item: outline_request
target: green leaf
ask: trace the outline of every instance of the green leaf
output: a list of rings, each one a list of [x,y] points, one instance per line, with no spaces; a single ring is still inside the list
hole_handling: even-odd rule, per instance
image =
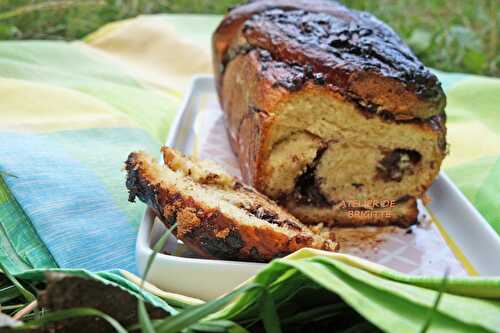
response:
[[[148,313],[144,302],[141,298],[138,303],[138,310],[139,322],[141,329],[142,332],[147,333],[155,333],[155,330]]]
[[[0,304],[0,310],[3,311],[14,310],[18,310],[26,306],[26,304],[13,304],[15,305],[11,305],[1,306]]]
[[[106,314],[98,310],[91,308],[72,308],[74,309],[63,310],[44,314],[42,319],[33,320],[15,328],[22,329],[28,329],[37,328],[45,325],[49,323],[77,317],[84,317],[93,316],[98,317],[104,320],[110,324],[114,328],[116,332],[121,333],[127,333],[127,330],[117,321],[113,318]]]

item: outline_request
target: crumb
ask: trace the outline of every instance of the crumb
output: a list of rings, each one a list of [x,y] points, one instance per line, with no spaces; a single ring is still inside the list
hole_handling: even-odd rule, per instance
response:
[[[424,195],[422,197],[422,203],[427,206],[428,205],[432,202],[432,198],[426,193],[424,193]]]

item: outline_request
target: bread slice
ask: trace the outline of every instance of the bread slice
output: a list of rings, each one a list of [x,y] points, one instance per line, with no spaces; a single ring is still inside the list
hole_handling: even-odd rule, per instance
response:
[[[243,180],[285,207],[304,223],[322,223],[333,226],[385,225],[392,224],[406,226],[417,221],[417,199],[423,197],[437,175],[446,153],[445,96],[438,80],[416,57],[392,29],[369,14],[351,10],[333,1],[319,0],[261,0],[235,7],[223,20],[213,36],[214,67],[220,103],[224,111],[230,144],[238,157]],[[394,202],[390,207],[372,207],[368,204],[346,209],[346,202]]]
[[[136,197],[152,208],[160,219],[168,226],[177,223],[176,236],[201,256],[211,258],[264,262],[287,255],[301,248],[308,247],[330,251],[334,251],[337,247],[329,231],[315,233],[306,226],[266,197],[227,174],[216,164],[187,157],[171,148],[163,147],[163,151],[165,165],[158,164],[153,158],[142,152],[132,152],[126,161],[127,179],[126,185],[130,195],[129,200],[133,202]]]

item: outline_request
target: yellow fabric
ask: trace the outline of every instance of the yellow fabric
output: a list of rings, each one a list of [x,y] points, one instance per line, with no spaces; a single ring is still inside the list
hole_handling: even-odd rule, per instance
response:
[[[499,144],[500,140],[499,135],[479,121],[475,120],[470,120],[465,122],[449,123],[447,126],[448,130],[447,139],[450,144],[449,154],[444,161],[443,166],[444,168],[460,165],[485,157],[498,155],[500,152]]]
[[[131,282],[139,286],[143,285],[144,290],[153,294],[165,300],[171,304],[175,305],[177,303],[192,305],[192,306],[199,305],[205,303],[203,300],[165,291],[145,281],[133,274],[127,271],[122,270],[120,271],[121,275]]]
[[[102,52],[144,84],[181,96],[188,87],[193,74],[212,74],[210,50],[204,45],[198,45],[182,36],[160,16],[141,16],[136,18],[123,21],[107,26],[86,38],[86,43],[93,48]]]
[[[0,78],[0,96],[4,110],[2,114],[2,120],[0,124],[0,128],[8,130],[46,132],[75,128],[103,127],[114,126],[128,127],[132,125],[127,117],[117,112],[107,104],[98,99],[71,89],[30,82],[22,80]]]

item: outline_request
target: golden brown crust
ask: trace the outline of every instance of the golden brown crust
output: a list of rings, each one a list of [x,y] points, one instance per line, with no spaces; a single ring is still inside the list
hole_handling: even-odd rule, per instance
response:
[[[131,202],[137,197],[153,209],[159,218],[168,226],[177,223],[177,237],[200,255],[209,258],[265,262],[275,258],[284,256],[304,247],[311,247],[331,251],[335,250],[336,245],[330,239],[326,239],[314,234],[293,217],[256,192],[236,181],[233,191],[249,192],[251,201],[258,204],[254,213],[258,217],[264,219],[270,215],[271,223],[283,223],[284,233],[269,225],[258,225],[246,224],[213,207],[201,200],[197,200],[185,193],[175,184],[161,176],[161,166],[157,165],[150,157],[140,152],[130,153],[126,162],[127,178],[127,185]],[[193,183],[193,187],[206,185]]]

